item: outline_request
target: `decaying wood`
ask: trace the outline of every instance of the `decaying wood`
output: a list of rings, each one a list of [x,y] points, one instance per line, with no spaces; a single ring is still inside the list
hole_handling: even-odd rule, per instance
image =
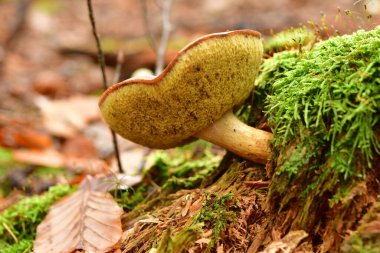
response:
[[[266,219],[265,205],[266,187],[258,189],[243,182],[248,181],[257,181],[265,179],[265,169],[261,166],[253,165],[245,162],[241,162],[231,158],[231,156],[227,156],[221,167],[219,172],[224,174],[218,179],[207,187],[201,189],[187,190],[181,190],[175,193],[169,194],[164,192],[155,194],[145,200],[131,212],[127,213],[123,216],[123,228],[124,232],[123,239],[122,252],[149,252],[155,240],[157,240],[160,247],[164,243],[171,243],[170,240],[175,241],[177,236],[182,233],[187,229],[192,227],[196,217],[200,212],[207,198],[210,193],[215,193],[217,198],[229,193],[233,194],[234,204],[230,207],[236,211],[237,216],[232,223],[228,225],[226,230],[220,233],[220,237],[217,242],[219,250],[222,249],[226,252],[236,250],[235,252],[246,252],[257,230]],[[203,233],[197,235],[197,239],[185,247],[193,252],[204,252],[212,237],[212,224],[203,224]],[[164,240],[163,234],[170,229],[169,238]],[[165,249],[171,248],[167,244]],[[176,252],[187,252],[185,251],[173,251]],[[220,242],[224,246],[219,245]]]
[[[373,206],[379,187],[379,179],[378,166],[374,168],[367,178],[357,185],[357,189],[339,205],[332,209],[311,207],[309,215],[311,226],[304,226],[305,230],[303,230],[295,217],[302,215],[300,207],[302,203],[296,203],[280,211],[273,201],[268,200],[268,183],[267,172],[270,168],[240,162],[230,157],[226,158],[219,169],[222,176],[203,189],[183,190],[170,194],[157,192],[149,197],[133,210],[123,216],[123,242],[121,249],[123,253],[134,252],[148,252],[154,243],[169,243],[166,247],[183,231],[194,224],[195,217],[199,214],[207,199],[207,194],[214,193],[219,197],[227,193],[232,193],[237,201],[233,211],[237,214],[232,223],[228,223],[226,230],[219,235],[213,252],[248,252],[252,253],[263,252],[325,252],[329,249],[335,249],[330,252],[338,252],[340,244],[344,239],[346,231],[354,230],[359,224],[353,224],[367,212],[368,207]],[[204,224],[202,234],[198,234],[197,239],[187,245],[188,252],[198,253],[205,252],[208,245],[212,239],[212,224]],[[379,221],[375,219],[376,215],[361,221],[366,224],[359,234],[369,235],[373,236],[378,230],[377,225]],[[323,238],[323,243],[317,244],[312,241],[316,238]],[[258,187],[254,182],[262,182],[266,183]],[[353,242],[346,239],[349,246]],[[313,228],[312,224],[319,224]],[[324,199],[321,195],[321,204]],[[376,157],[375,162],[379,162]],[[166,238],[162,237],[166,233]]]

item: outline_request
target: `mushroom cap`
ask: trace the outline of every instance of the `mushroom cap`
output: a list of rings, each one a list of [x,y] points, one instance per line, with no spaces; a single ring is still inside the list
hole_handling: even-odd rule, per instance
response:
[[[114,131],[123,137],[137,143],[148,147],[165,149],[179,146],[194,140],[193,135],[212,124],[235,106],[241,104],[253,91],[254,80],[257,75],[262,58],[263,50],[260,33],[250,30],[239,30],[228,32],[211,34],[200,38],[183,48],[159,76],[150,78],[131,78],[112,86],[106,90],[100,99],[99,104],[104,119]]]

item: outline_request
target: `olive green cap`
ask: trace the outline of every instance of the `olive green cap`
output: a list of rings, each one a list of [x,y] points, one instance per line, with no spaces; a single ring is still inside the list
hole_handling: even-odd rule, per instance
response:
[[[262,58],[263,50],[260,33],[250,30],[240,30],[207,35],[193,42],[180,51],[176,57],[159,76],[148,79],[132,78],[111,86],[100,98],[99,105],[105,121],[117,133],[123,137],[134,142],[148,147],[165,149],[182,145],[195,139],[193,135],[212,124],[235,106],[241,104],[253,91],[254,80],[257,75]]]

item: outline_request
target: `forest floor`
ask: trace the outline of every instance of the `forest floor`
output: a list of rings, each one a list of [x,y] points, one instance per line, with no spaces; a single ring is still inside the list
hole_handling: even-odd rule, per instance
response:
[[[108,171],[117,172],[117,163],[114,155],[111,135],[98,110],[98,99],[103,90],[101,73],[98,66],[95,42],[92,33],[85,1],[69,0],[6,1],[0,1],[0,16],[4,18],[0,25],[0,213],[25,196],[41,194],[54,185],[65,183],[76,185],[88,174],[94,175]],[[262,32],[264,40],[275,33],[290,27],[305,25],[311,27],[328,25],[332,34],[336,31],[349,34],[361,28],[371,27],[380,21],[380,3],[370,0],[366,10],[361,3],[354,5],[349,1],[309,0],[273,0],[261,1],[239,0],[206,1],[198,0],[192,1],[176,0],[170,12],[172,29],[168,45],[167,61],[171,59],[179,49],[199,36],[209,33],[240,29],[252,29]],[[118,52],[124,52],[125,58],[121,68],[121,75],[128,78],[135,69],[144,67],[154,69],[156,56],[151,43],[158,44],[161,31],[161,10],[158,1],[148,0],[146,14],[140,0],[123,0],[107,1],[93,0],[96,23],[106,55],[106,72],[109,85],[113,83]],[[131,176],[140,175],[143,168],[150,165],[145,159],[153,151],[118,137],[124,173]],[[220,162],[225,153],[220,148],[207,146],[206,149],[214,154],[210,167]],[[244,186],[239,200],[248,205],[248,186]],[[201,194],[197,193],[190,202],[194,204]],[[187,192],[180,192],[178,198],[184,198]],[[257,176],[249,174],[246,181]],[[236,184],[244,179],[236,179]],[[256,198],[261,202],[259,193]],[[373,17],[368,21],[368,14]]]

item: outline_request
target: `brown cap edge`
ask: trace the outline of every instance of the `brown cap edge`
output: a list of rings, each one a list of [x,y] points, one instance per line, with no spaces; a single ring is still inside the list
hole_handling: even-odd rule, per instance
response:
[[[174,59],[170,62],[166,68],[157,76],[150,79],[143,79],[135,78],[127,79],[123,81],[113,85],[106,90],[102,95],[99,100],[98,104],[100,108],[108,95],[113,92],[127,85],[139,83],[140,84],[154,84],[158,82],[164,78],[171,70],[174,66],[179,58],[187,51],[193,47],[209,39],[216,38],[221,38],[230,36],[235,35],[245,35],[254,36],[261,39],[261,33],[253,30],[235,30],[231,31],[209,34],[201,37],[190,43],[178,52]]]

